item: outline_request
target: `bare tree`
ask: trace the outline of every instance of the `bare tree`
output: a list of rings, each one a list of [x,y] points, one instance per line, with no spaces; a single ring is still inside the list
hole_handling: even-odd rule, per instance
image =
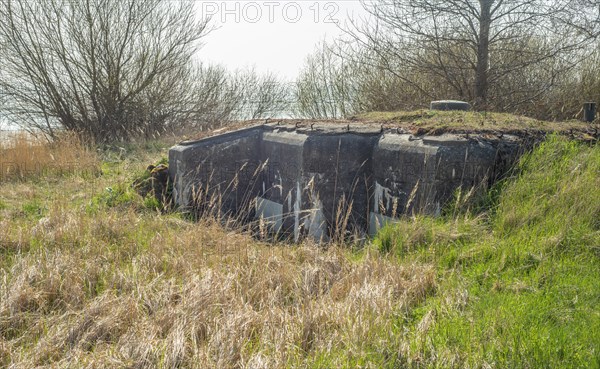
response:
[[[235,92],[238,104],[235,114],[235,119],[258,119],[274,117],[289,111],[291,99],[289,89],[289,87],[274,74],[269,72],[260,75],[253,67],[252,69],[238,70],[232,74],[230,82],[230,89]]]
[[[186,103],[188,107],[186,118],[180,121],[188,129],[210,129],[225,125],[233,121],[276,117],[289,114],[291,107],[290,87],[271,73],[259,74],[253,69],[229,71],[224,67],[219,65],[199,65],[192,74],[191,100]]]
[[[423,95],[422,90],[429,89],[426,85],[429,81],[425,79],[418,80],[418,88],[406,83],[398,77],[398,73],[407,73],[400,67],[398,72],[392,73],[386,60],[381,59],[371,50],[364,48],[353,50],[344,49],[342,44],[337,43],[331,44],[323,43],[307,58],[297,80],[295,89],[298,115],[302,117],[317,118],[333,118],[348,117],[362,112],[374,111],[410,110],[422,107]]]
[[[338,50],[333,49],[337,46],[320,43],[314,53],[307,57],[304,65],[296,81],[295,96],[297,107],[297,112],[299,116],[317,119],[324,119],[345,117],[354,113],[357,107],[356,94],[357,83],[355,65],[351,64],[350,59],[345,59]]]
[[[546,63],[548,83],[525,95],[532,96],[551,85],[554,79],[581,61],[587,42],[597,36],[598,24],[598,5],[596,0],[381,0],[376,2],[360,0],[371,17],[370,21],[360,24],[357,20],[347,29],[352,45],[373,50],[379,63],[382,59],[387,68],[406,83],[420,90],[423,77],[442,81],[451,87],[455,97],[470,100],[480,109],[487,108],[497,92],[494,87],[502,84],[514,77],[515,73],[531,66]],[[437,97],[434,90],[422,90],[432,97]],[[520,88],[518,83],[510,93]]]
[[[199,41],[208,30],[208,19],[196,20],[192,1],[141,0],[36,0],[5,0],[0,3],[0,37],[4,49],[0,59],[0,89],[4,90],[7,100],[5,108],[13,121],[27,128],[39,129],[51,136],[60,128],[74,131],[98,141],[120,139],[163,130],[179,118],[179,114],[190,113],[180,103],[189,99],[186,89],[190,74],[190,59],[199,47]]]
[[[555,85],[547,93],[540,96],[534,103],[525,107],[520,107],[519,111],[535,117],[552,120],[577,119],[582,118],[583,114],[582,107],[582,102],[591,101],[600,102],[600,41],[589,46],[594,52],[575,68],[561,75],[556,81]],[[542,65],[538,72],[541,73],[545,69]]]
[[[224,67],[217,65],[200,65],[197,69],[195,73],[193,88],[192,112],[187,123],[188,128],[213,128],[231,120],[239,105],[238,94],[236,90],[231,88],[231,79],[230,74]]]

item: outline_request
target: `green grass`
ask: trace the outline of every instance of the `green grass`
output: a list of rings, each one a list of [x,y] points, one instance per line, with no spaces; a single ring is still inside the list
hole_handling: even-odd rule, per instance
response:
[[[458,367],[541,368],[600,368],[600,226],[600,146],[591,147],[554,136],[523,159],[518,169],[519,176],[505,185],[492,217],[478,219],[466,217],[434,220],[426,218],[403,222],[383,230],[373,243],[384,251],[395,254],[402,263],[413,260],[430,261],[436,264],[440,283],[437,294],[413,312],[410,331],[410,352],[415,360],[414,367]]]
[[[25,217],[33,219],[38,219],[42,218],[47,211],[43,203],[40,199],[36,198],[32,200],[24,203],[21,208],[21,214]]]
[[[76,175],[0,183],[0,367],[148,367],[237,368],[241,367],[300,368],[599,368],[600,360],[600,149],[554,136],[521,161],[512,176],[469,205],[459,200],[438,218],[418,216],[384,228],[371,243],[360,249],[341,244],[322,248],[308,242],[297,246],[260,242],[238,230],[225,229],[210,219],[192,222],[175,213],[160,213],[152,197],[140,197],[130,184],[147,176],[146,166],[164,157],[167,144],[153,143],[102,151],[102,175],[91,178]]]

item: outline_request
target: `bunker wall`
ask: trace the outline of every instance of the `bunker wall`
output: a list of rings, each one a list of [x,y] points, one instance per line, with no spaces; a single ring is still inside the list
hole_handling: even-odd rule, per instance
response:
[[[169,151],[169,171],[174,184],[173,195],[176,204],[187,211],[196,210],[200,207],[209,207],[218,208],[222,215],[233,215],[249,211],[251,204],[258,192],[255,174],[260,166],[260,161],[257,155],[262,137],[262,128],[254,127],[187,144],[181,144],[174,147]]]
[[[177,204],[184,208],[200,208],[207,203],[215,205],[214,199],[219,198],[216,208],[221,215],[235,216],[242,213],[265,224],[271,233],[288,235],[297,241],[306,236],[319,240],[326,240],[332,236],[342,237],[349,233],[374,233],[386,223],[402,215],[415,213],[440,214],[445,204],[459,191],[469,191],[472,187],[487,186],[508,169],[517,157],[521,146],[516,142],[493,141],[449,135],[416,137],[394,132],[367,131],[357,132],[336,129],[303,131],[287,127],[258,126],[174,147],[169,153],[170,173],[174,183],[174,197]]]

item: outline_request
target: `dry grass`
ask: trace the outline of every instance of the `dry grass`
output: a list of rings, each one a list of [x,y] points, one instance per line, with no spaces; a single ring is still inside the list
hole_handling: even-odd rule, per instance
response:
[[[458,212],[452,219],[410,218],[381,231],[374,243],[357,252],[343,246],[319,247],[310,243],[294,246],[262,243],[239,231],[228,231],[212,220],[191,222],[175,214],[165,215],[146,207],[129,186],[134,176],[163,150],[153,146],[153,154],[127,147],[104,153],[103,176],[87,178],[76,174],[43,180],[2,182],[0,186],[0,368],[50,367],[133,368],[307,368],[540,367],[594,367],[598,337],[598,247],[598,192],[588,191],[598,183],[597,147],[555,142],[541,146],[527,165],[535,171],[506,188],[493,215],[475,219]],[[340,201],[339,210],[351,208]],[[336,223],[346,224],[341,215]]]
[[[211,221],[191,222],[132,206],[90,208],[91,198],[116,179],[106,174],[87,184],[79,177],[61,178],[51,185],[24,183],[0,185],[6,206],[0,213],[0,319],[0,367],[23,368],[37,367],[202,368],[352,367],[361,362],[396,362],[403,353],[401,331],[392,332],[392,327],[435,290],[436,282],[434,267],[426,264],[401,264],[374,251],[357,254],[343,247],[330,246],[327,250],[308,243],[294,247],[261,243],[239,232],[230,232]],[[42,212],[24,212],[21,205],[35,200]]]
[[[398,127],[415,134],[468,133],[482,133],[501,134],[505,133],[516,134],[523,134],[539,132],[555,132],[572,135],[578,139],[591,140],[598,140],[599,123],[592,124],[576,120],[556,122],[544,121],[522,116],[505,113],[479,112],[418,110],[416,111],[381,112],[373,112],[362,114],[356,117],[358,121],[369,123],[380,123],[387,127]]]
[[[42,138],[36,138],[25,132],[16,131],[0,133],[0,181],[16,179],[37,178],[46,176],[70,174],[75,173],[95,173],[100,165],[95,153],[87,148],[76,135],[66,133],[51,143]]]

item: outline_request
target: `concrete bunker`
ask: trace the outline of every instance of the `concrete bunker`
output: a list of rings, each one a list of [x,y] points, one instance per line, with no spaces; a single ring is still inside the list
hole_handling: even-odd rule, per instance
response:
[[[181,143],[169,151],[169,171],[174,184],[174,201],[185,211],[210,212],[244,221],[262,220],[272,233],[287,235],[296,241],[306,237],[323,240],[353,232],[374,234],[382,225],[402,215],[415,213],[438,214],[457,189],[490,184],[507,170],[522,149],[519,138],[506,135],[501,139],[485,138],[481,136],[448,134],[417,137],[400,131],[367,124],[313,124],[309,125],[287,124],[262,124],[195,141]]]

